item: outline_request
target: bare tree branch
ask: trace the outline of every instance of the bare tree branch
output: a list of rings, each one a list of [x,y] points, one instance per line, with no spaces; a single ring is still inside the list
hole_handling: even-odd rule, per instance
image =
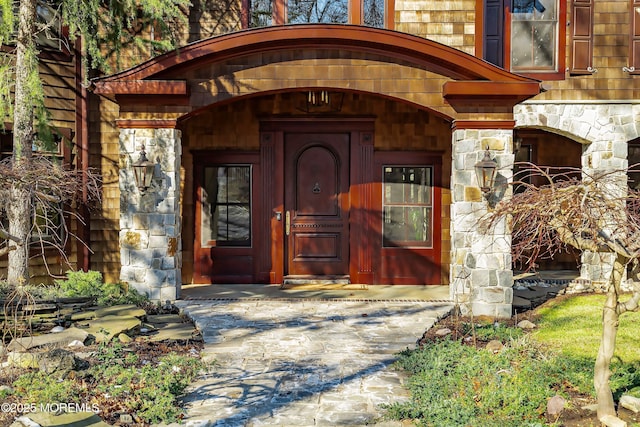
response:
[[[67,265],[71,264],[65,249],[70,238],[80,240],[69,226],[72,221],[79,225],[85,224],[84,220],[78,214],[76,208],[85,202],[80,196],[85,188],[88,195],[87,203],[89,207],[96,207],[101,203],[100,180],[99,175],[91,170],[87,171],[66,168],[46,157],[34,156],[29,162],[17,165],[11,163],[11,158],[0,161],[0,200],[9,200],[8,190],[14,186],[25,189],[30,198],[30,212],[32,222],[29,245],[39,247],[37,253],[45,261],[44,265],[49,269],[46,254],[46,249],[55,249]],[[24,244],[20,239],[10,234],[0,222],[0,256],[5,256],[11,251]],[[0,203],[0,220],[5,207]],[[8,245],[11,240],[15,245]]]
[[[627,187],[628,170],[595,171],[591,174],[575,169],[557,169],[528,164],[517,164],[519,171],[516,175],[518,181],[514,182],[515,194],[499,203],[481,223],[488,229],[499,226],[506,216],[512,229],[512,253],[514,261],[523,265],[527,271],[534,267],[537,260],[543,258],[553,258],[555,254],[568,248],[616,255],[611,266],[606,300],[603,307],[603,331],[599,351],[595,362],[594,381],[598,402],[598,418],[616,417],[615,407],[609,381],[620,314],[640,308],[640,191]],[[622,282],[627,274],[633,279],[634,286],[631,298],[621,302]]]

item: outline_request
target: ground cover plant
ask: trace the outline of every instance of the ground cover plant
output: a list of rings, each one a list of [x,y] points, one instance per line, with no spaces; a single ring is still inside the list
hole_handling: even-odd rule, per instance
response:
[[[25,373],[13,382],[14,393],[24,400],[37,405],[53,402],[85,402],[99,408],[101,418],[111,423],[118,422],[120,414],[133,414],[134,425],[144,425],[177,422],[183,417],[183,411],[176,401],[187,387],[200,373],[204,366],[199,358],[197,348],[193,345],[142,344],[126,347],[116,341],[98,346],[90,360],[90,367],[84,371],[63,379],[37,371]]]
[[[390,419],[405,420],[409,419],[419,426],[454,426],[495,427],[548,426],[582,427],[601,426],[593,407],[596,398],[593,381],[594,361],[597,355],[599,336],[602,332],[601,307],[603,295],[586,295],[571,297],[558,297],[525,315],[539,326],[530,333],[513,326],[522,319],[522,315],[500,324],[484,323],[468,318],[448,316],[426,332],[417,349],[403,351],[396,366],[409,374],[408,387],[411,394],[410,400],[386,406],[386,414]],[[612,365],[611,387],[617,403],[622,393],[640,397],[640,358],[633,326],[640,318],[640,314],[632,313],[621,322],[615,361]],[[547,413],[547,404],[556,394],[566,400],[564,408],[557,416]],[[640,426],[640,416],[618,407],[619,417],[627,422],[629,426]],[[440,337],[434,332],[445,327],[453,330],[448,336]],[[492,340],[501,341],[502,349],[486,345]]]
[[[98,415],[109,424],[120,424],[122,414],[129,426],[147,426],[180,421],[183,416],[183,410],[179,401],[186,388],[206,367],[200,358],[201,340],[167,340],[156,342],[141,340],[124,343],[116,339],[95,344],[89,339],[81,349],[83,365],[61,376],[47,373],[36,368],[28,369],[12,366],[0,370],[0,401],[17,405],[27,403],[37,406],[61,402],[77,402],[99,410]],[[61,298],[74,297],[88,298],[102,306],[126,304],[135,304],[145,309],[147,314],[158,314],[177,313],[169,308],[150,302],[148,298],[120,284],[105,284],[99,272],[68,272],[66,280],[56,280],[53,285],[24,285],[16,288],[0,283],[0,300],[12,301],[22,295],[22,303],[30,303],[44,300],[55,301]],[[48,332],[35,326],[17,331],[16,327],[2,320],[2,343],[6,344],[15,337]],[[9,426],[19,413],[2,412],[0,416],[0,427]],[[27,312],[18,320],[35,323]],[[52,348],[43,348],[33,352],[46,352]]]

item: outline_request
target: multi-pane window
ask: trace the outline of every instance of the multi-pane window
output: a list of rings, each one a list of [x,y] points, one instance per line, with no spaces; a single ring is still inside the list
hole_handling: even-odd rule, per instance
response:
[[[201,229],[202,233],[201,240],[204,246],[251,246],[251,165],[219,165],[205,167],[203,173]]]
[[[46,4],[41,3],[37,5],[37,33],[36,35],[37,43],[41,48],[57,50],[63,50],[63,43],[67,41],[63,38],[61,21],[59,11]]]
[[[433,174],[432,167],[424,166],[383,166],[383,247],[410,246],[431,247],[433,232],[433,188],[432,184]]]
[[[567,2],[556,0],[483,0],[482,19],[478,21],[477,29],[483,33],[481,49],[483,59],[510,71],[535,76],[544,80],[560,80],[565,78],[566,46],[566,14]],[[591,46],[587,39],[591,32],[586,30],[592,25],[589,21],[590,13],[585,13],[584,3],[590,3],[594,0],[574,0],[572,4],[574,9],[580,11],[574,17],[570,28],[575,31],[574,38],[579,39],[578,49],[574,49],[574,55],[580,58],[589,59]],[[583,67],[585,73],[591,73],[589,63],[583,66],[582,62],[574,67]]]
[[[32,212],[33,218],[31,236],[32,241],[37,241],[62,242],[65,236],[64,211],[64,205],[52,201],[35,198],[33,201]],[[60,133],[56,132],[51,135],[51,139],[47,141],[35,141],[32,148],[34,156],[43,156],[48,158],[52,163],[59,164],[68,163],[69,159],[64,159],[67,154],[65,148],[71,143]],[[13,142],[13,133],[8,130],[0,131],[0,159],[6,159],[12,156]],[[0,202],[0,227],[8,229],[8,220],[6,214]]]
[[[249,27],[253,28],[262,27],[278,24],[307,24],[311,23],[330,24],[350,24],[363,25],[371,27],[384,28],[388,5],[387,0],[249,0]]]
[[[364,0],[363,7],[363,15],[364,25],[367,26],[379,28],[384,28],[385,6],[385,0]]]
[[[558,12],[555,0],[513,0],[511,20],[511,70],[525,72],[548,71],[557,71]]]
[[[288,23],[292,24],[309,23],[348,23],[348,0],[288,0]]]
[[[273,17],[273,4],[272,0],[252,0],[250,8],[250,19],[249,26],[253,28],[264,27],[272,25]]]
[[[60,11],[43,1],[40,1],[36,6],[36,15],[37,13],[35,39],[38,47],[45,50],[60,51],[69,52],[68,41],[63,32],[63,27],[61,23]],[[14,15],[17,16],[17,2]],[[0,12],[0,23],[2,20],[2,15]]]

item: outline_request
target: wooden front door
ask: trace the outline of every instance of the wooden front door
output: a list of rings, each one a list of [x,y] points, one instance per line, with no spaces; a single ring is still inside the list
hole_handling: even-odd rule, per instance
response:
[[[284,179],[285,183],[285,276],[306,276],[325,277],[347,276],[349,272],[349,137],[348,133],[331,134],[321,133],[290,133],[285,135]]]

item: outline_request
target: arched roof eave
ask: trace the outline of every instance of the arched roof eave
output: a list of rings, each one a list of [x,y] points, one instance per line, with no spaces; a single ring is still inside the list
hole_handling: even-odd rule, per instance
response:
[[[352,25],[330,24],[305,24],[299,25],[274,26],[247,30],[221,35],[195,42],[152,59],[130,69],[111,75],[92,80],[95,93],[114,93],[112,83],[128,83],[146,80],[162,80],[179,74],[179,70],[192,68],[207,63],[213,63],[253,53],[301,48],[333,48],[380,54],[390,58],[415,64],[450,79],[460,81],[489,81],[509,83],[533,83],[538,81],[527,77],[514,74],[474,56],[437,42],[412,35],[389,30]]]

